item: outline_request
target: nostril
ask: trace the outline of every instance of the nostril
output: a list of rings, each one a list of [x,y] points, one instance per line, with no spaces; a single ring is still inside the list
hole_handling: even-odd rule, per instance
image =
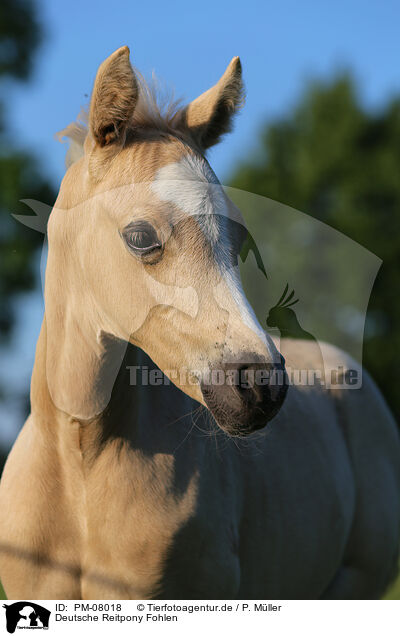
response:
[[[254,387],[255,383],[254,370],[250,369],[246,367],[243,367],[243,368],[239,370],[239,386],[244,389],[251,389]]]
[[[245,366],[238,369],[238,381],[236,389],[243,400],[249,404],[256,404],[263,401],[263,395],[262,388],[257,381],[256,368]]]
[[[287,378],[285,370],[285,363],[283,357],[281,357],[281,362],[277,364],[266,365],[256,364],[243,366],[238,369],[237,383],[235,387],[240,398],[250,406],[256,405],[262,403],[266,405],[280,400],[287,387]]]

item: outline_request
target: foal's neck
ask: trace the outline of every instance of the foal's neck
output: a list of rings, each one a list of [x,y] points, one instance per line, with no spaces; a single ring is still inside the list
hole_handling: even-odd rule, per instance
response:
[[[108,405],[100,415],[88,421],[79,421],[58,410],[51,399],[46,374],[46,323],[44,319],[37,347],[31,386],[32,414],[50,434],[62,434],[72,423],[79,424],[81,432],[81,443],[88,444],[95,453],[103,447],[117,439],[133,450],[152,455],[157,452],[172,453],[191,437],[191,443],[204,437],[203,431],[193,425],[194,417],[199,420],[200,428],[210,427],[208,415],[205,409],[178,389],[162,374],[157,366],[142,350],[128,343],[113,389]],[[153,381],[155,370],[157,373],[156,386]],[[77,384],[84,379],[76,378]]]

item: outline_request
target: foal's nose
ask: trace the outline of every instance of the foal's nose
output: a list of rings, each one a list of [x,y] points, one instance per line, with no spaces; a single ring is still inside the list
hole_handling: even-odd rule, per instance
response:
[[[201,388],[205,402],[220,427],[231,435],[244,436],[254,431],[262,428],[277,414],[283,403],[288,389],[288,380],[282,355],[281,362],[277,364],[259,362],[246,364],[225,363],[217,367],[212,368],[206,378],[201,382]]]

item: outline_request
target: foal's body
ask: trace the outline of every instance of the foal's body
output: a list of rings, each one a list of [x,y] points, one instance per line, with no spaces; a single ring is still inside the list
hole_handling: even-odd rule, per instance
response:
[[[208,435],[193,426],[190,414],[198,405],[173,386],[132,388],[129,384],[129,371],[120,372],[109,407],[102,417],[82,426],[53,408],[44,379],[45,337],[43,331],[39,342],[32,388],[33,410],[6,464],[0,498],[1,510],[9,511],[0,520],[1,551],[0,564],[5,589],[10,598],[322,598],[363,598],[379,596],[395,572],[398,522],[399,450],[397,430],[377,390],[364,373],[363,389],[326,392],[319,388],[290,387],[285,405],[266,430],[247,440],[232,440],[224,435]],[[139,350],[129,348],[122,367],[153,363]],[[292,341],[292,359],[312,367],[312,360],[306,360],[308,343]],[[333,348],[328,354],[333,367],[343,363],[343,356]]]
[[[31,390],[32,412],[7,461],[0,487],[0,576],[9,598],[316,598],[320,597],[363,598],[379,596],[395,570],[399,532],[399,443],[396,428],[378,391],[364,373],[363,386],[358,390],[322,389],[320,385],[288,388],[282,359],[271,337],[262,330],[242,290],[236,261],[246,232],[203,155],[228,129],[242,98],[240,59],[234,58],[217,84],[183,109],[163,118],[144,97],[130,63],[128,48],[122,47],[100,66],[92,93],[88,130],[73,130],[73,140],[80,139],[80,155],[67,172],[49,220],[44,322],[38,344]],[[320,349],[311,341],[285,343],[285,353],[293,369],[321,369]],[[131,386],[128,368],[151,363],[150,358],[177,386]],[[353,365],[340,351],[321,346],[325,371]],[[235,385],[210,381],[213,371],[238,372],[246,380]],[[214,418],[216,434],[205,434],[208,424],[199,419],[197,428],[190,413],[206,407]],[[254,380],[256,370],[268,375],[263,384]],[[269,381],[275,372],[280,373],[280,383]]]

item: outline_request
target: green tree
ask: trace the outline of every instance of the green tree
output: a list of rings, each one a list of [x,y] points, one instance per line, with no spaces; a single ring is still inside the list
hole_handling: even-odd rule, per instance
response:
[[[399,289],[400,249],[400,98],[391,100],[378,112],[368,111],[362,104],[350,75],[342,75],[326,83],[316,82],[308,87],[294,110],[287,116],[266,126],[261,132],[261,143],[256,157],[239,164],[228,185],[274,199],[307,213],[347,235],[381,258],[383,263],[375,283],[368,311],[364,342],[363,361],[376,380],[396,415],[400,415],[400,394],[397,388],[398,353],[400,349],[400,298],[396,295]],[[261,220],[254,218],[252,222],[253,229]]]
[[[48,182],[41,174],[34,156],[30,153],[15,149],[15,145],[9,134],[7,124],[7,103],[4,97],[0,105],[0,301],[0,332],[3,344],[10,334],[14,320],[13,299],[16,294],[33,288],[35,281],[35,269],[33,257],[44,237],[16,222],[11,216],[11,212],[27,214],[27,207],[18,202],[24,198],[32,198],[51,204],[54,200],[54,193]],[[35,52],[42,39],[42,31],[39,24],[34,4],[28,0],[2,0],[0,7],[0,85],[4,86],[8,80],[27,80],[31,73]],[[8,93],[3,89],[3,96]]]

